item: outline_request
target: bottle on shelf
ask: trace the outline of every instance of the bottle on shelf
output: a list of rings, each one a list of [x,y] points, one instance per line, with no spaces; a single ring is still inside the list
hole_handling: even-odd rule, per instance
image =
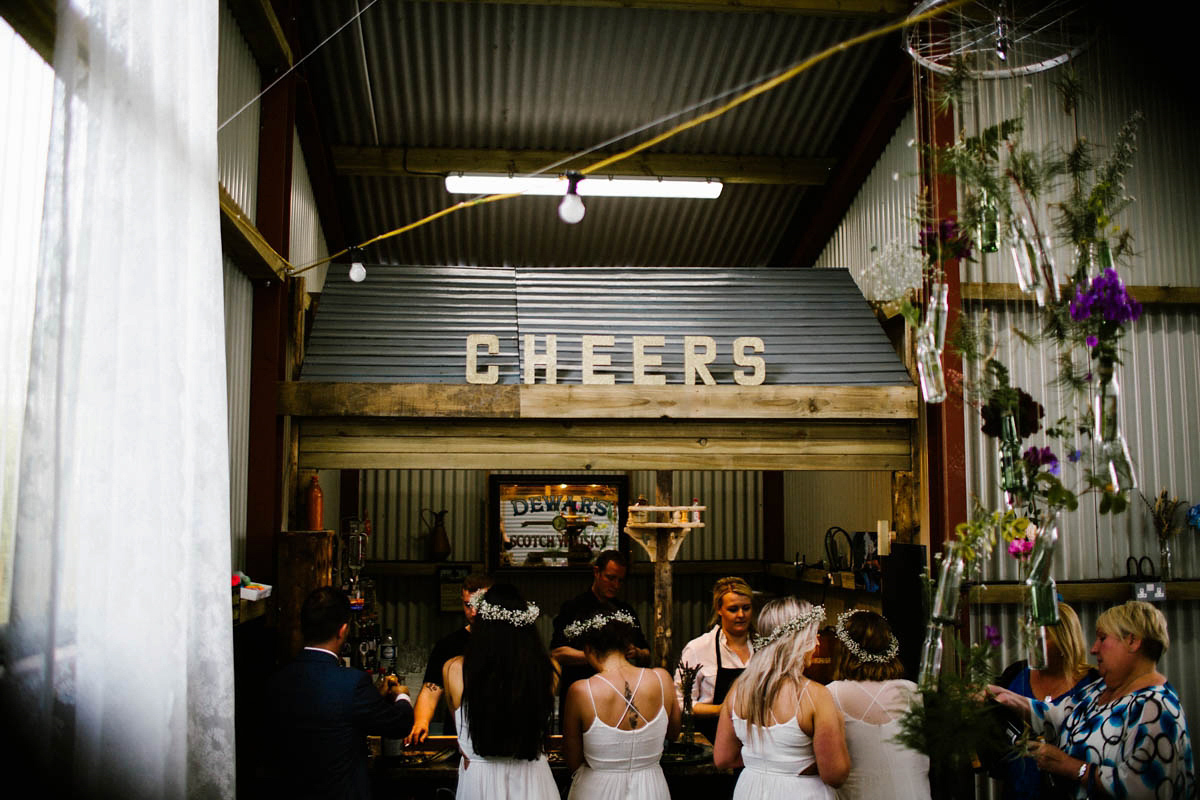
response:
[[[692,523],[700,523],[700,513],[698,509],[700,504],[698,498],[693,497],[692,500],[692,504],[693,510],[690,511],[688,520]]]
[[[380,649],[380,668],[384,674],[393,674],[395,670],[396,660],[396,643],[391,629],[386,629]]]
[[[315,473],[311,478],[306,497],[308,530],[323,530],[323,493],[318,481],[318,477]]]

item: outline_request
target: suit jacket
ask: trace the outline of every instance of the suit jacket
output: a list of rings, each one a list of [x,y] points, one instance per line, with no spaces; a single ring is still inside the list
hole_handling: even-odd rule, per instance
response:
[[[369,676],[361,670],[345,667],[330,653],[304,649],[296,658],[277,672],[268,683],[266,707],[272,725],[273,769],[278,795],[296,798],[369,798],[371,794],[366,738],[367,734],[402,737],[410,731],[413,721],[413,706],[403,700],[395,701],[380,695]]]

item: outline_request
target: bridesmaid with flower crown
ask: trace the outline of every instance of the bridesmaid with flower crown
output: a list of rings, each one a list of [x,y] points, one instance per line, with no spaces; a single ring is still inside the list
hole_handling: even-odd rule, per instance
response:
[[[533,624],[539,613],[537,605],[525,602],[514,585],[498,584],[471,597],[476,613],[465,655],[447,661],[443,669],[444,685],[456,725],[461,757],[456,795],[459,800],[560,800],[543,748],[555,699],[557,672]]]
[[[838,800],[862,800],[885,797],[901,800],[929,800],[929,757],[902,746],[893,740],[900,731],[899,719],[910,707],[917,695],[917,684],[902,678],[904,670],[898,655],[899,645],[885,618],[874,612],[852,609],[840,614],[836,627],[836,673],[839,678],[827,686],[845,721],[846,740],[853,766],[846,780],[837,790]]]

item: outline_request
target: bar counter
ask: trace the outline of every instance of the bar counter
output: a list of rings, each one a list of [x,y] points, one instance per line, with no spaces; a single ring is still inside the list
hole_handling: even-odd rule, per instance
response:
[[[430,736],[421,746],[406,749],[402,755],[388,755],[381,752],[382,744],[377,737],[369,737],[373,755],[371,762],[375,799],[380,800],[427,800],[448,795],[438,789],[455,790],[457,783],[458,755],[456,738],[452,736]],[[673,798],[720,798],[732,796],[737,773],[730,769],[717,769],[712,762],[712,750],[698,734],[696,744],[702,748],[699,754],[679,757],[669,751],[660,762]],[[570,787],[571,775],[561,754],[562,736],[550,736],[548,751],[551,770],[562,797],[566,797]]]

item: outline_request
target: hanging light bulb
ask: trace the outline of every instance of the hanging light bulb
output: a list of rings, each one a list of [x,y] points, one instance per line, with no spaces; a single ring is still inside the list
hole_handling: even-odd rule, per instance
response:
[[[558,208],[558,213],[563,222],[570,224],[576,224],[582,220],[586,211],[584,204],[578,193],[578,184],[584,177],[577,172],[567,172],[568,188]]]
[[[366,270],[363,261],[363,251],[357,247],[351,247],[347,250],[351,263],[348,274],[351,281],[358,283],[363,281],[366,276]]]

